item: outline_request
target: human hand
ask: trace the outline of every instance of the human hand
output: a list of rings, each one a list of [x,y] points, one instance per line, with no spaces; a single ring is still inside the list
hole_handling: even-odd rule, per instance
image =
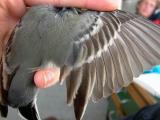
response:
[[[30,7],[35,5],[44,4],[51,4],[57,6],[68,6],[90,9],[98,10],[103,11],[111,11],[117,9],[118,5],[118,4],[117,0],[82,0],[78,1],[72,0],[1,0],[0,3],[0,40],[1,44],[0,45],[3,45],[4,41],[7,41],[9,38],[16,24],[19,20],[25,13],[27,9],[27,7]],[[34,80],[35,83],[38,88],[44,88],[49,87],[55,84],[59,81],[60,72],[60,68],[45,68],[47,69],[40,70],[35,73]],[[1,56],[1,52],[0,54]]]

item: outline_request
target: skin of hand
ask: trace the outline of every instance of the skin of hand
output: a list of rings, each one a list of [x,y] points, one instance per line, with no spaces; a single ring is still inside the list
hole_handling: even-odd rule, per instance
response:
[[[0,42],[1,48],[3,48],[2,44],[3,45],[9,38],[15,26],[20,19],[25,13],[27,10],[27,8],[35,5],[46,4],[50,4],[56,6],[63,6],[70,7],[68,6],[83,8],[96,10],[103,11],[111,11],[117,9],[118,5],[118,4],[117,0],[74,0],[0,0]],[[60,68],[48,68],[40,70],[39,70],[35,73],[34,80],[35,83],[38,88],[46,88],[51,86],[55,84],[59,81],[60,72]],[[0,55],[2,55],[2,49],[0,50]]]

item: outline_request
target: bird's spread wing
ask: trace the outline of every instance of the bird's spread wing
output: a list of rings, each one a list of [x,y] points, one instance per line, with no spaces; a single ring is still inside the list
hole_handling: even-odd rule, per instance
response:
[[[91,97],[94,102],[103,97],[107,97],[114,93],[118,91],[123,87],[127,86],[128,84],[132,82],[133,78],[139,76],[146,69],[148,69],[157,64],[160,64],[160,27],[153,24],[149,21],[139,16],[125,12],[121,11],[116,11],[114,12],[104,12],[97,15],[97,20],[94,25],[92,31],[88,31],[88,37],[84,37],[87,39],[82,39],[78,41],[75,41],[75,46],[81,45],[81,49],[78,54],[78,57],[74,66],[72,70],[66,66],[63,68],[61,77],[66,77],[67,83],[67,99],[69,104],[73,103],[76,115],[76,119],[79,120],[82,118],[88,102]],[[72,71],[67,74],[62,75],[66,71]],[[98,31],[94,32],[95,28]]]

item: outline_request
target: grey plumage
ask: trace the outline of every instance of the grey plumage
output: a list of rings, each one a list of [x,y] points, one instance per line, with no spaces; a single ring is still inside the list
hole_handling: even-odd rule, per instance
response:
[[[3,70],[9,75],[13,77],[10,78],[11,82],[8,94],[8,104],[14,107],[22,107],[27,105],[33,101],[37,95],[38,91],[33,82],[33,78],[34,72],[38,69],[44,68],[49,63],[53,66],[61,67],[61,83],[65,78],[67,85],[67,102],[74,105],[76,119],[81,120],[83,116],[89,100],[91,99],[96,102],[103,97],[107,97],[128,85],[132,82],[133,77],[138,77],[145,69],[149,69],[153,66],[160,63],[160,27],[141,17],[130,13],[117,10],[112,12],[82,11],[72,8],[61,9],[50,6],[38,6],[30,9],[22,19],[19,26],[17,26],[8,48],[5,63],[7,69]]]

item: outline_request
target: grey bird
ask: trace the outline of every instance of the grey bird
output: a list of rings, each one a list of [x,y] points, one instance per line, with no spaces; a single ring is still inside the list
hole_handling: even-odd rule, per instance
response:
[[[10,39],[6,45],[4,54],[2,57],[1,65],[3,74],[1,78],[1,95],[2,115],[7,116],[7,107],[8,105],[19,109],[20,113],[28,120],[40,120],[36,106],[36,98],[39,90],[34,84],[33,77],[36,70],[47,67],[61,67],[60,84],[66,79],[67,93],[67,102],[69,105],[73,104],[75,113],[76,120],[81,120],[85,112],[89,100],[91,99],[95,102],[104,97],[108,97],[113,93],[118,92],[121,88],[129,85],[132,81],[134,77],[138,77],[145,70],[150,68],[155,65],[160,64],[160,28],[144,18],[134,14],[118,10],[110,12],[101,12],[89,10],[84,10],[76,8],[59,8],[47,5],[37,6],[30,8],[17,26]]]

